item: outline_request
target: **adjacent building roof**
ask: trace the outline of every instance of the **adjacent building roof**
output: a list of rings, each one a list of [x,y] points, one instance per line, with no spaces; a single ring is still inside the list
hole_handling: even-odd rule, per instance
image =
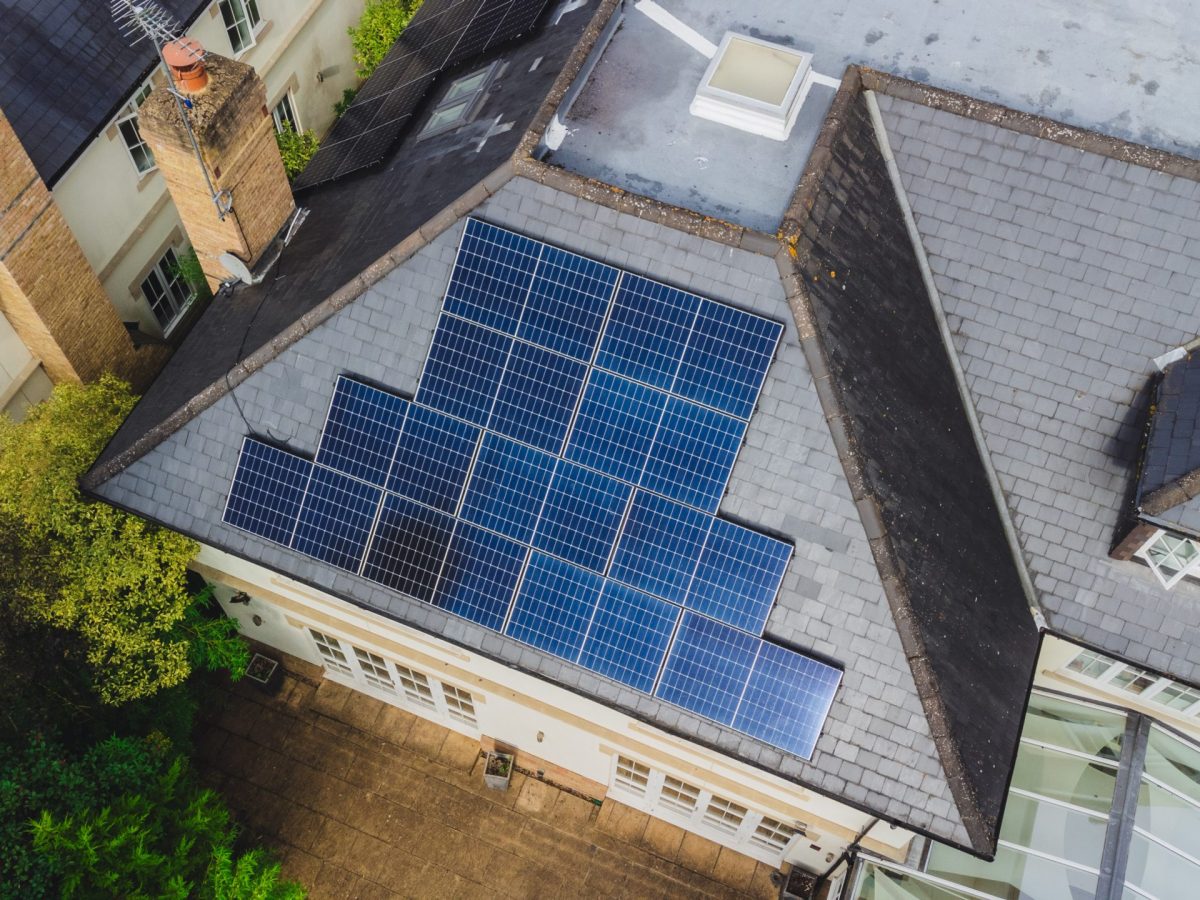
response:
[[[813,151],[776,236],[754,227],[766,208],[730,209],[731,223],[681,209],[687,193],[645,182],[636,196],[597,181],[590,161],[574,172],[532,161],[530,154],[596,39],[611,0],[585,31],[591,8],[572,11],[508,54],[511,75],[479,119],[515,123],[508,132],[472,133],[481,146],[407,140],[382,169],[304,196],[313,213],[266,283],[217,299],[84,481],[97,496],[353,601],[614,705],[645,720],[953,843],[988,853],[994,841],[1036,652],[1036,609],[1058,632],[1194,683],[1200,661],[1199,607],[1188,591],[1164,592],[1143,568],[1106,557],[1132,481],[1151,359],[1195,337],[1193,290],[1200,250],[1196,163],[874,72],[850,70],[819,132],[785,146]],[[348,372],[411,394],[427,352],[463,219],[468,213],[618,266],[776,318],[790,321],[720,511],[790,538],[797,548],[766,634],[844,664],[845,678],[811,763],[795,758],[404,597],[224,525],[220,517],[243,435],[252,432],[311,454],[337,374]],[[558,109],[569,137],[550,161],[572,167],[571,112]],[[799,171],[780,174],[779,196],[791,196]],[[586,118],[594,107],[585,88],[574,106]],[[602,56],[593,83],[604,88]]]
[[[9,120],[42,179],[51,187],[149,75],[157,61],[156,51],[145,39],[135,45],[115,25],[108,3],[91,0],[1,0],[0,11],[0,109]],[[184,27],[188,26],[212,0],[157,0]]]
[[[1136,501],[1139,511],[1193,535],[1200,535],[1200,503],[1196,500],[1200,491],[1200,357],[1189,353],[1181,359],[1168,365],[1161,376],[1155,378]]]

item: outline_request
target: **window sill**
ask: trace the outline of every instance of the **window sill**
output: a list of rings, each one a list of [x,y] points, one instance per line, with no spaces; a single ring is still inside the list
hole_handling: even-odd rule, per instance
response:
[[[136,186],[139,193],[143,191],[155,180],[151,177],[158,173],[158,167],[154,166],[144,171],[137,173],[137,182]]]

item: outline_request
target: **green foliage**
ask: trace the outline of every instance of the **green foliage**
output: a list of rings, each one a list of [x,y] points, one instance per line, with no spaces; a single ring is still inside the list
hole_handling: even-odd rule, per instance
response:
[[[272,862],[262,850],[250,850],[235,859],[230,847],[219,847],[214,849],[206,877],[204,896],[213,900],[302,900],[307,894],[299,884],[282,880],[278,863]]]
[[[349,28],[354,58],[358,66],[357,74],[360,79],[367,79],[381,62],[420,6],[422,0],[369,0],[358,25]]]
[[[88,386],[61,384],[19,424],[0,416],[0,637],[7,646],[0,648],[0,668],[8,668],[13,636],[40,639],[69,673],[72,664],[84,663],[92,688],[105,704],[119,705],[183,683],[193,667],[230,659],[228,626],[201,625],[186,582],[186,566],[197,550],[195,542],[100,503],[88,503],[80,496],[76,482],[135,403],[127,385],[107,375]],[[214,647],[195,647],[195,643],[216,642]]]
[[[349,87],[343,90],[342,98],[334,104],[335,117],[340,118],[352,104],[357,93],[357,89]]]
[[[194,248],[189,247],[189,249],[178,255],[176,263],[172,268],[174,274],[181,278],[195,294],[200,301],[205,301],[211,298],[212,292],[204,273],[196,252]]]
[[[290,122],[285,120],[282,124],[282,130],[276,133],[276,138],[287,176],[290,180],[295,178],[306,166],[319,147],[319,142],[315,134],[310,129],[297,133]]]

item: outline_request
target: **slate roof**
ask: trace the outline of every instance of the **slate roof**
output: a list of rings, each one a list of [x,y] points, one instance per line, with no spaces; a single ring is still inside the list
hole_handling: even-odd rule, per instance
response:
[[[114,24],[108,3],[97,0],[0,0],[0,109],[9,120],[42,179],[51,187],[128,99],[136,87],[149,75],[158,59],[153,47],[143,40],[135,45]],[[212,0],[157,0],[185,29]]]

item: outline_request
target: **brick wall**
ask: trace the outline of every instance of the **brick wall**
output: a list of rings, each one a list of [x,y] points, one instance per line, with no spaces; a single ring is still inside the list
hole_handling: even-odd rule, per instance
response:
[[[206,58],[210,81],[204,92],[193,96],[188,115],[208,173],[216,190],[230,192],[234,209],[221,220],[174,98],[157,88],[139,111],[140,132],[151,148],[209,282],[214,289],[232,274],[216,261],[222,252],[232,252],[252,267],[257,263],[295,207],[275,138],[272,119],[266,105],[265,87],[251,66],[211,54]]]
[[[0,115],[0,309],[53,380],[93,380],[107,370],[131,381],[138,388],[144,387],[166,358],[165,348],[135,348],[127,331],[48,190],[5,117]]]

